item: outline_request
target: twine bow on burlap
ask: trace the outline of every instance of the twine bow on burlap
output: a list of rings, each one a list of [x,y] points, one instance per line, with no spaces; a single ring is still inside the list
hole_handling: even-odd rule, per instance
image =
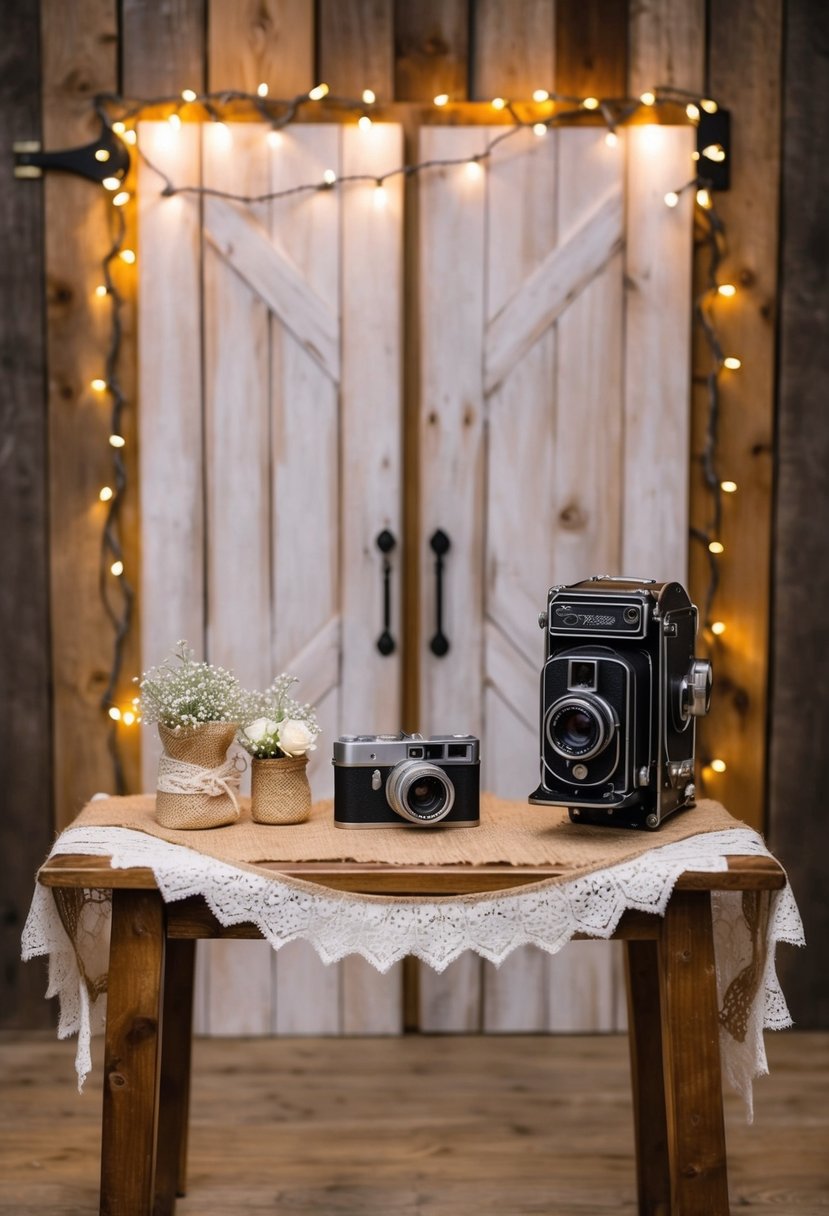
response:
[[[176,759],[164,753],[159,759],[157,790],[164,793],[189,795],[194,794],[203,794],[214,797],[224,794],[229,797],[238,815],[239,809],[238,798],[241,776],[247,766],[244,758],[239,752],[218,767],[210,768]]]

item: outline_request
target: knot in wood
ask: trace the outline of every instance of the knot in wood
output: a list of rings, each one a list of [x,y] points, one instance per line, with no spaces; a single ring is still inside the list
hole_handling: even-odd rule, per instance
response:
[[[109,1074],[108,1080],[111,1088],[123,1088],[126,1084],[126,1078],[121,1072],[113,1072]]]
[[[577,503],[571,502],[564,506],[559,513],[559,522],[563,528],[573,531],[581,529],[585,527],[587,520],[586,514]]]
[[[142,1016],[133,1019],[126,1037],[129,1042],[133,1044],[154,1037],[157,1031],[157,1021],[149,1017]]]

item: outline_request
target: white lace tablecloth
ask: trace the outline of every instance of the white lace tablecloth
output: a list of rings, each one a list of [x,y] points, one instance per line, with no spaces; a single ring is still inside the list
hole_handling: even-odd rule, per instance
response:
[[[110,856],[113,868],[150,867],[165,902],[201,895],[222,925],[253,922],[276,951],[295,938],[309,941],[325,964],[358,953],[382,973],[405,955],[413,955],[440,972],[467,949],[499,966],[515,948],[529,943],[554,955],[577,933],[609,939],[627,908],[663,916],[678,876],[689,870],[712,872],[726,870],[728,855],[770,855],[760,835],[746,827],[702,834],[651,850],[633,860],[565,882],[552,880],[517,890],[444,898],[362,896],[333,891],[304,881],[266,876],[237,868],[190,849],[134,830],[109,827],[74,827],[62,832],[51,853]],[[732,1086],[743,1096],[752,1119],[752,1079],[768,1072],[762,1030],[786,1028],[792,1021],[775,970],[776,943],[805,944],[801,920],[789,884],[767,895],[763,914],[751,911],[741,892],[714,892],[713,907],[723,1069]],[[108,892],[86,892],[74,910],[69,935],[52,889],[37,885],[23,935],[23,958],[49,956],[49,996],[60,997],[59,1038],[78,1033],[76,1064],[80,1089],[91,1068],[90,1038],[104,1026],[111,904]],[[743,1006],[733,1018],[735,993]]]

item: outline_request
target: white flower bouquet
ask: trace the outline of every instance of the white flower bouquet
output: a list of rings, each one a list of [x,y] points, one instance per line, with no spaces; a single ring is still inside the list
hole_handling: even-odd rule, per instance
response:
[[[277,678],[266,692],[253,691],[243,695],[241,723],[237,736],[238,742],[254,759],[296,758],[305,756],[316,748],[315,741],[320,732],[313,707],[308,704],[301,704],[288,696],[289,689],[297,682],[296,678],[283,674]]]
[[[209,722],[239,723],[242,712],[242,689],[236,676],[225,668],[196,660],[193,649],[183,640],[178,642],[172,654],[161,664],[145,672],[139,681],[141,713],[144,721],[151,724],[156,722],[172,730],[178,731]]]

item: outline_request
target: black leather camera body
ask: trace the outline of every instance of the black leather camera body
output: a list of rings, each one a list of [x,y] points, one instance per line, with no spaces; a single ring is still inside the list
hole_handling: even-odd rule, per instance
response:
[[[531,803],[567,806],[572,822],[654,830],[669,813],[694,804],[695,719],[708,711],[712,677],[710,664],[694,656],[698,612],[680,583],[598,575],[574,585],[550,588],[546,611],[538,617],[546,638],[541,684],[540,731],[540,785],[529,797]]]
[[[471,735],[434,735],[402,734],[343,736],[334,742],[334,823],[343,828],[403,827],[408,826],[473,827],[478,825],[480,781],[479,740]]]

